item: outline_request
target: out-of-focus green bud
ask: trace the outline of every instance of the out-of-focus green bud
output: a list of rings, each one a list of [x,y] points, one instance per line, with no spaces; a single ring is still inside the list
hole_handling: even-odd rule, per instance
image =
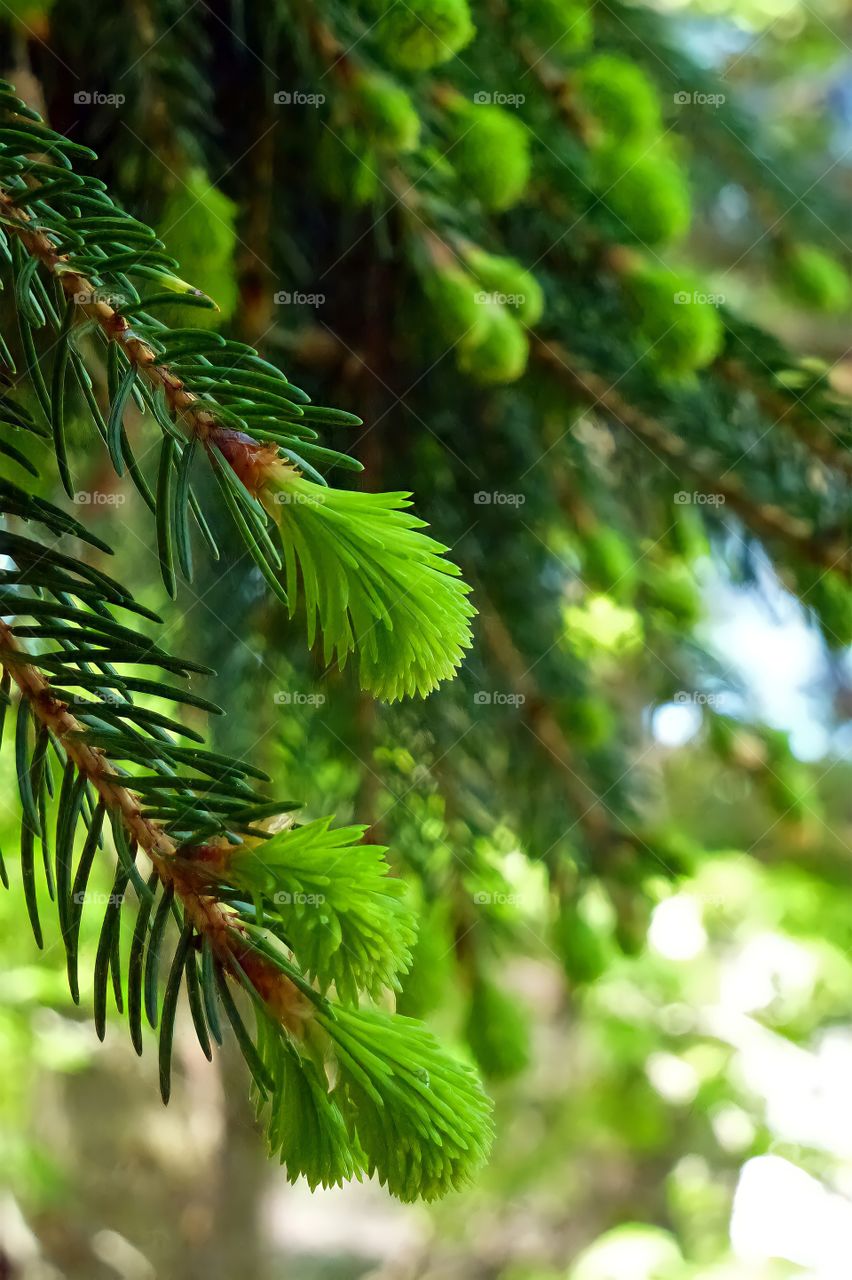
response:
[[[324,130],[319,143],[317,167],[329,195],[340,203],[352,207],[358,207],[368,204],[378,196],[383,189],[378,173],[380,161],[369,147],[365,147],[363,135],[352,126],[345,126],[337,136],[329,130]]]
[[[489,981],[479,976],[473,987],[465,1028],[466,1038],[476,1061],[486,1076],[496,1080],[510,1079],[523,1071],[528,1064],[530,1055],[530,1035],[529,1024],[516,999],[502,991]]]
[[[692,278],[662,269],[644,267],[627,278],[626,286],[634,298],[638,308],[640,334],[647,343],[650,357],[660,369],[674,377],[685,376],[709,364],[719,354],[724,342],[724,327],[716,307]]]
[[[784,763],[775,762],[766,776],[766,790],[772,805],[783,817],[790,821],[800,821],[807,817],[815,802],[811,778],[805,769],[792,760]]]
[[[631,146],[609,145],[599,148],[595,153],[592,175],[595,188],[603,204],[614,214],[618,221],[615,234],[621,239],[649,246],[677,240],[688,231],[691,218],[691,201],[686,175],[677,162],[658,148],[640,155]]]
[[[542,289],[536,278],[515,259],[508,256],[493,255],[476,246],[472,246],[464,253],[468,264],[483,288],[497,295],[495,300],[513,310],[526,325],[533,326],[540,320],[544,309],[544,298]]]
[[[407,153],[416,149],[419,143],[421,126],[420,118],[409,94],[388,77],[378,74],[368,74],[359,79],[356,91],[356,106],[359,119],[372,146],[379,150],[394,153]]]
[[[525,191],[530,175],[529,134],[524,124],[507,110],[495,105],[464,101],[459,98],[452,101],[449,117],[454,136],[454,143],[448,157],[455,170],[462,188],[473,195],[489,210],[502,211],[517,203]]]
[[[446,62],[470,42],[475,32],[467,0],[409,0],[405,3],[390,0],[382,6],[385,11],[375,29],[375,35],[385,57],[392,65],[412,71],[424,71]]]
[[[610,740],[616,730],[616,718],[609,704],[602,698],[589,696],[572,700],[568,709],[566,725],[571,739],[587,749],[592,750],[600,747]]]
[[[688,568],[681,561],[671,561],[664,566],[645,563],[645,584],[647,593],[655,607],[666,610],[680,625],[693,626],[701,617],[701,600],[697,585]]]
[[[623,57],[613,54],[601,54],[586,61],[577,75],[577,87],[581,103],[597,122],[605,138],[625,147],[649,144],[661,133],[662,125],[658,94],[655,86],[639,66]]]
[[[782,262],[780,280],[787,294],[807,307],[828,312],[840,312],[849,305],[850,297],[849,279],[842,265],[834,258],[816,246],[804,242],[793,246],[789,253],[785,254]]]
[[[158,231],[168,250],[181,264],[181,272],[192,282],[192,286],[174,276],[158,281],[158,288],[172,289],[177,293],[189,291],[193,286],[207,294],[217,305],[219,312],[200,310],[193,313],[193,324],[198,327],[213,327],[230,318],[236,308],[238,293],[234,261],[237,205],[211,183],[202,169],[194,168],[187,173],[167,198],[159,220]],[[173,316],[169,307],[160,313],[165,322],[185,323],[185,313],[176,307]]]
[[[545,45],[548,57],[569,57],[582,52],[591,45],[594,33],[591,7],[582,0],[512,0],[512,7],[523,25],[522,29]]]
[[[441,335],[449,344],[469,340],[474,341],[484,335],[487,321],[485,308],[476,301],[477,282],[461,268],[454,264],[437,270],[426,279],[424,289],[437,323]]]
[[[445,905],[436,903],[419,914],[419,931],[412,953],[411,965],[408,973],[401,978],[401,991],[397,998],[397,1012],[413,1017],[423,1018],[437,1008],[446,997],[453,983],[454,950],[452,934]]]
[[[584,539],[583,576],[591,586],[605,591],[620,600],[632,598],[636,578],[636,555],[628,542],[616,530],[598,524]]]
[[[481,327],[473,330],[457,349],[457,363],[460,371],[469,375],[476,381],[487,385],[510,383],[521,377],[526,369],[529,351],[527,338],[519,322],[500,305],[482,304],[479,309],[484,313]]]
[[[562,963],[566,975],[571,985],[582,986],[595,982],[607,969],[609,959],[607,941],[601,930],[593,927],[585,917],[578,903],[573,900],[562,903],[554,924],[553,937],[554,947]]]

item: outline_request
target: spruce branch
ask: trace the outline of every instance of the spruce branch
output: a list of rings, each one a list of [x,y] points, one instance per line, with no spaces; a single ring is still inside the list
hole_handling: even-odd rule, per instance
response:
[[[852,575],[852,553],[847,542],[839,538],[823,539],[808,521],[793,516],[775,504],[758,502],[750,497],[742,480],[724,469],[724,465],[707,449],[697,450],[662,424],[623,399],[603,377],[585,368],[565,346],[538,338],[533,350],[538,361],[582,401],[594,408],[600,408],[614,424],[643,441],[656,456],[669,459],[676,465],[678,474],[692,477],[708,492],[717,492],[758,536],[782,542],[799,556],[827,571],[834,571],[848,578]]]
[[[71,160],[93,154],[50,130],[6,86],[0,85],[0,114],[12,120],[0,180],[0,222],[21,249],[16,273],[31,374],[51,428],[65,491],[73,495],[61,403],[69,359],[119,475],[126,468],[157,517],[158,548],[164,583],[172,597],[176,592],[176,562],[191,579],[191,556],[184,501],[174,503],[175,491],[191,503],[197,521],[206,527],[188,479],[195,448],[208,459],[226,506],[269,588],[294,611],[296,600],[295,560],[303,574],[310,643],[315,638],[313,565],[304,548],[315,537],[323,543],[320,624],[329,624],[325,653],[342,667],[351,651],[359,650],[362,686],[388,699],[428,692],[454,673],[471,641],[469,591],[446,556],[447,547],[416,532],[423,523],[400,513],[408,494],[372,495],[331,490],[318,467],[362,468],[346,454],[320,445],[315,425],[352,426],[362,423],[356,415],[311,404],[308,396],[248,346],[206,331],[172,330],[148,314],[162,302],[210,306],[212,301],[182,280],[151,229],[113,204],[100,185],[78,176]],[[151,411],[163,435],[156,497],[151,493],[130,450],[123,417],[132,396]],[[59,328],[51,399],[39,369],[30,328],[43,326],[53,309],[38,272],[39,267],[59,284],[66,306]],[[112,401],[105,423],[91,393],[90,379],[73,344],[88,327],[105,342]],[[282,480],[307,500],[285,513],[281,506]],[[289,600],[278,575],[284,561],[270,530],[277,526],[288,569]],[[130,278],[154,281],[162,292],[140,298]],[[373,561],[383,547],[392,572],[377,575]],[[308,507],[324,504],[319,521]],[[328,491],[309,501],[313,489]]]
[[[847,477],[852,477],[852,441],[847,442],[826,423],[820,415],[812,411],[807,401],[796,396],[791,392],[786,393],[768,386],[753,375],[744,362],[730,358],[719,360],[717,367],[722,377],[736,387],[747,391],[753,395],[764,411],[777,425],[787,427],[806,448],[827,467],[837,470]]]
[[[118,934],[125,891],[132,882],[138,903],[125,990],[133,1046],[142,1053],[142,1010],[159,1033],[161,1093],[170,1097],[172,1039],[179,991],[185,983],[196,1035],[208,1059],[224,1018],[231,1023],[253,1076],[259,1111],[267,1118],[269,1140],[293,1179],[303,1173],[314,1185],[375,1172],[399,1197],[431,1199],[465,1183],[483,1160],[490,1140],[489,1105],[472,1071],[448,1058],[425,1029],[384,1017],[382,1035],[394,1062],[384,1062],[381,1045],[352,1047],[351,1034],[371,1037],[374,1016],[356,1008],[362,995],[379,996],[408,967],[414,929],[402,882],[388,879],[383,850],[360,844],[363,828],[332,829],[327,821],[296,828],[280,818],[290,803],[266,800],[245,783],[251,767],[204,750],[177,746],[173,734],[198,735],[132,701],[130,689],[181,698],[157,681],[140,681],[112,665],[144,663],[184,673],[194,664],[173,657],[115,621],[107,606],[135,607],[112,579],[51,547],[3,532],[0,548],[17,567],[2,574],[0,638],[3,716],[9,705],[10,681],[20,690],[15,739],[18,784],[22,803],[21,880],[34,933],[41,946],[34,843],[40,840],[49,894],[56,899],[73,997],[78,1000],[76,938],[104,816],[110,821],[118,861],[95,962],[95,1024],[103,1039],[110,979],[120,1011],[126,1001]],[[175,913],[180,932],[161,1003],[156,978],[168,914]],[[445,1113],[453,1094],[463,1137],[450,1157],[448,1141],[429,1115]],[[52,786],[49,748],[63,767],[56,807],[54,861],[48,848]],[[390,1146],[373,1145],[385,1104],[401,1107]],[[247,1030],[230,987],[246,992],[257,1019],[256,1040]],[[61,534],[63,513],[42,502],[29,515]],[[74,835],[81,822],[89,831],[75,868]],[[53,642],[54,648],[35,653],[21,645],[22,638]],[[5,510],[15,510],[17,489],[3,482]],[[314,1109],[304,1116],[289,1113],[300,1097]],[[136,863],[140,851],[152,865],[146,881]],[[277,814],[278,835],[257,824]],[[78,687],[99,701],[66,692]],[[323,994],[333,984],[337,1001]]]
[[[90,782],[108,810],[116,814],[130,837],[148,857],[164,889],[171,888],[200,939],[207,939],[217,960],[234,977],[242,971],[271,1006],[294,1021],[310,1013],[310,1005],[292,982],[252,947],[238,919],[211,896],[198,892],[192,872],[178,856],[179,847],[164,829],[163,823],[147,818],[129,779],[115,770],[104,751],[88,743],[86,728],[70,711],[67,704],[58,697],[7,624],[0,619],[0,645],[3,669],[9,671],[23,698],[27,700],[37,721],[47,729],[75,766],[80,776]]]
[[[67,534],[107,552],[111,549],[61,509],[0,479],[0,511],[7,520],[41,523],[52,536],[38,540],[0,529],[0,714],[8,711],[12,683],[19,689],[14,747],[21,804],[21,881],[34,935],[42,944],[35,842],[40,841],[48,894],[55,896],[75,1001],[80,920],[105,819],[111,827],[117,869],[99,935],[94,976],[95,1029],[104,1037],[109,983],[120,1011],[126,1006],[134,1049],[142,1053],[142,1013],[158,1031],[161,1093],[170,1097],[172,1040],[181,987],[205,1056],[230,1022],[252,1075],[270,1143],[293,1177],[329,1184],[374,1171],[402,1199],[433,1198],[467,1182],[488,1153],[491,1108],[474,1073],[446,1055],[424,1026],[357,1008],[359,1001],[396,988],[409,963],[415,927],[402,882],[389,879],[384,850],[360,843],[364,828],[333,829],[328,820],[299,827],[282,816],[294,805],[259,794],[248,779],[266,776],[241,761],[206,750],[200,734],[158,708],[162,700],[215,712],[218,708],[162,678],[209,670],[169,653],[113,615],[117,608],[160,622],[123,585],[57,544]],[[21,403],[0,394],[0,422],[52,442],[60,477],[72,493],[65,429],[67,374],[71,369],[118,474],[126,468],[157,517],[158,547],[165,585],[174,595],[176,559],[191,578],[186,510],[205,526],[188,477],[195,448],[207,457],[226,505],[271,588],[287,601],[276,571],[285,568],[292,607],[299,563],[312,643],[318,617],[328,653],[343,661],[357,644],[364,681],[388,698],[426,691],[455,670],[470,639],[468,592],[440,544],[418,533],[422,523],[404,511],[408,495],[332,491],[313,464],[353,465],[348,456],[315,444],[314,424],[353,425],[355,415],[319,407],[252,348],[204,331],[169,328],[148,313],[162,302],[208,303],[181,279],[151,229],[119,210],[98,183],[77,176],[70,160],[88,153],[47,128],[0,83],[0,254],[15,276],[15,301],[28,376],[48,429]],[[156,420],[162,435],[156,496],[151,494],[130,448],[123,415],[132,398]],[[88,332],[104,340],[111,404],[104,419],[76,342]],[[136,917],[125,977],[119,941],[125,890],[134,885]],[[180,933],[160,1000],[158,967],[170,916]],[[46,327],[56,335],[49,390],[32,332]],[[240,987],[258,1024],[252,1036],[232,992]],[[154,281],[164,292],[141,299],[130,278]],[[284,535],[280,552],[268,531],[272,514]],[[63,769],[56,793],[50,752]],[[75,859],[75,839],[81,824],[88,832]],[[154,678],[129,673],[139,665],[154,669]],[[141,854],[151,865],[147,880],[136,862]],[[14,362],[5,343],[0,351],[14,374]]]

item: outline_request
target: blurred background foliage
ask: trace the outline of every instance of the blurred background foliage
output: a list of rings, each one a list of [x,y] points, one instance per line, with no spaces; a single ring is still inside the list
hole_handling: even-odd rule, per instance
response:
[[[416,962],[398,1002],[479,1062],[497,1100],[498,1140],[492,1164],[476,1188],[431,1210],[398,1207],[370,1185],[312,1195],[263,1161],[237,1060],[209,1067],[186,1032],[170,1110],[160,1110],[152,1055],[139,1062],[116,1029],[103,1049],[67,994],[59,946],[37,953],[24,920],[19,882],[2,898],[0,1277],[78,1280],[221,1277],[405,1280],[757,1280],[846,1278],[852,1238],[850,803],[849,391],[851,18],[841,0],[664,0],[643,6],[609,0],[196,1],[15,0],[0,7],[2,71],[55,127],[100,151],[98,174],[134,213],[156,226],[191,281],[217,299],[222,330],[256,343],[321,400],[359,412],[367,425],[346,441],[371,489],[405,488],[463,568],[479,610],[475,647],[457,681],[423,702],[382,708],[310,654],[237,548],[182,592],[168,621],[182,650],[219,671],[202,691],[229,709],[217,743],[270,769],[313,816],[368,822],[421,906]],[[163,607],[146,515],[103,460],[80,451],[75,461],[94,525],[114,540],[142,601]],[[17,817],[10,802],[0,810],[0,845],[14,849]]]

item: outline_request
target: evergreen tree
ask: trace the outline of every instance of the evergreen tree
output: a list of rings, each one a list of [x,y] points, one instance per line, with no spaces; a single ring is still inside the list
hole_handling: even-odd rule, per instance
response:
[[[77,938],[89,871],[104,845],[116,863],[95,963],[95,1023],[102,1037],[110,989],[141,1053],[143,1018],[159,1030],[161,1092],[168,1100],[173,1022],[182,988],[205,1054],[230,1023],[248,1064],[273,1152],[314,1186],[374,1172],[401,1198],[433,1198],[471,1178],[489,1149],[489,1105],[475,1074],[418,1022],[456,988],[463,993],[460,1024],[473,1058],[495,1079],[523,1070],[531,1055],[523,1012],[500,984],[501,957],[531,941],[516,881],[543,869],[550,916],[547,942],[576,988],[593,983],[614,952],[639,948],[656,885],[696,866],[701,847],[654,816],[639,746],[646,707],[683,695],[702,704],[713,751],[761,785],[781,822],[802,820],[814,782],[781,736],[720,714],[703,696],[721,681],[701,643],[701,571],[710,558],[744,581],[768,558],[835,651],[851,642],[848,413],[823,363],[799,358],[728,305],[687,239],[695,208],[707,210],[735,173],[753,190],[759,265],[807,309],[847,308],[848,274],[830,242],[843,210],[808,184],[733,103],[723,85],[672,44],[666,20],[646,9],[563,0],[373,0],[191,9],[162,0],[138,8],[60,0],[18,15],[0,103],[0,225],[5,278],[2,423],[2,659],[22,809],[19,880],[35,936],[41,941],[45,889],[55,899],[73,993],[77,993]],[[209,645],[231,711],[252,715],[228,690],[249,683],[226,637],[254,635],[268,660],[250,687],[274,686],[289,715],[277,731],[287,801],[258,789],[268,778],[244,754],[205,749],[196,714],[220,709],[177,681],[210,670],[157,641],[156,625],[178,618],[188,590],[216,593],[217,567],[246,552],[251,596],[216,597],[221,630]],[[150,512],[163,584],[155,609],[135,598],[119,552],[114,578],[100,567],[118,533],[67,512],[95,448]],[[779,231],[782,171],[800,196]],[[44,111],[23,100],[35,69]],[[66,497],[43,495],[54,464]],[[409,509],[412,488],[437,537]],[[314,817],[293,818],[297,793]]]

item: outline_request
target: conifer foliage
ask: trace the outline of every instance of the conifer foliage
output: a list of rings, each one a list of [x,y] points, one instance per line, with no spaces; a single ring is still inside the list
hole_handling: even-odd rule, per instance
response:
[[[495,1081],[523,1072],[531,1057],[525,1009],[499,982],[502,957],[526,950],[556,954],[573,993],[586,991],[613,960],[642,947],[651,903],[702,856],[701,842],[659,819],[642,765],[649,707],[725,683],[701,636],[700,572],[712,561],[734,582],[755,582],[768,564],[833,651],[852,641],[849,412],[824,362],[802,359],[741,315],[712,284],[723,264],[695,265],[690,236],[736,181],[748,210],[729,255],[807,313],[849,310],[843,209],[776,147],[713,72],[683,51],[659,12],[616,0],[270,0],[269,5],[151,1],[144,14],[106,0],[55,0],[45,38],[58,57],[38,70],[53,129],[6,83],[0,94],[0,248],[9,332],[0,336],[2,691],[21,797],[21,895],[37,940],[46,940],[45,891],[54,899],[75,998],[81,914],[95,858],[116,868],[95,962],[95,1023],[102,1037],[110,1003],[126,1014],[136,1051],[158,1029],[162,1096],[170,1096],[172,1029],[183,992],[204,1054],[232,1033],[244,1054],[272,1152],[313,1186],[375,1173],[396,1196],[431,1199],[465,1183],[487,1158],[491,1109],[473,1070],[447,1053],[417,1018],[456,997],[459,1031],[473,1060]],[[210,583],[224,528],[249,554],[263,609],[274,607],[275,659],[304,674],[308,648],[336,691],[323,748],[291,717],[279,730],[289,766],[285,799],[250,761],[206,749],[190,712],[218,713],[191,685],[207,668],[170,652],[159,616],[102,566],[111,548],[80,517],[36,494],[38,451],[70,500],[83,451],[102,456],[150,515],[165,596],[181,601],[182,583]],[[778,825],[804,819],[816,784],[780,734],[701,700],[707,752],[761,793]],[[116,48],[127,51],[122,104],[68,108],[76,80],[111,85]],[[295,813],[327,764],[348,810],[343,822]],[[539,916],[520,910],[507,868],[539,886]],[[334,306],[278,306],[320,279]],[[364,414],[314,404],[297,381]],[[410,509],[429,504],[436,538]]]
[[[249,1066],[272,1146],[293,1178],[303,1173],[313,1186],[373,1172],[401,1199],[433,1198],[467,1181],[488,1152],[490,1107],[472,1070],[448,1057],[426,1029],[409,1019],[359,1010],[359,998],[398,988],[416,932],[402,881],[388,878],[383,849],[361,843],[363,828],[333,829],[328,819],[271,833],[265,819],[281,819],[295,806],[257,790],[266,777],[246,763],[205,750],[201,736],[175,719],[175,707],[220,710],[171,681],[206,669],[172,654],[139,628],[161,622],[117,581],[89,563],[84,550],[111,551],[72,517],[12,481],[2,480],[2,667],[3,711],[15,716],[14,747],[22,810],[21,869],[26,906],[38,944],[44,937],[36,884],[43,880],[56,905],[72,993],[78,998],[77,943],[92,863],[108,839],[117,861],[95,961],[94,1015],[102,1039],[111,994],[141,1054],[143,1019],[158,1030],[161,1093],[169,1100],[173,1030],[179,993],[185,990],[200,1045],[207,1057],[230,1023]],[[68,398],[82,391],[94,439],[153,510],[164,589],[174,597],[179,574],[193,578],[190,521],[211,539],[193,484],[193,466],[210,465],[233,521],[266,581],[284,603],[295,604],[299,563],[312,644],[318,615],[328,655],[360,648],[363,684],[385,698],[425,692],[453,673],[470,638],[466,590],[440,544],[417,531],[424,523],[400,512],[408,495],[335,494],[305,455],[346,458],[316,446],[313,423],[352,424],[352,414],[319,408],[251,348],[200,330],[167,327],[153,314],[163,305],[210,308],[212,300],[177,276],[178,267],[150,228],[125,213],[81,167],[92,156],[48,127],[3,83],[1,96],[0,245],[15,298],[26,381],[36,399],[31,412],[17,394],[0,397],[1,421],[51,448],[67,494],[75,492],[64,427]],[[152,492],[130,447],[123,415],[133,399],[160,440],[156,487]],[[101,413],[87,363],[93,347],[109,373],[110,405]],[[6,445],[7,456],[32,472],[25,455]],[[152,694],[159,710],[133,701],[136,694]],[[125,968],[121,929],[133,931]],[[18,373],[10,348],[3,348],[8,374]],[[269,512],[279,515],[280,541],[276,541]]]

